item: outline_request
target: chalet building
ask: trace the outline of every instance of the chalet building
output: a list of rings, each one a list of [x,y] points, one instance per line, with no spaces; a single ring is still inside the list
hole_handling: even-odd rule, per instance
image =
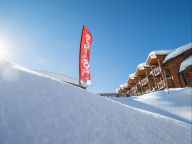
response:
[[[180,66],[180,70],[179,70],[181,82],[182,87],[192,87],[192,56],[189,57],[182,62]]]
[[[119,92],[129,95],[129,96],[138,95],[152,91],[158,90],[162,90],[166,88],[192,87],[192,43],[190,43],[173,50],[160,50],[151,52],[148,56],[146,63],[142,63],[138,65],[136,72],[137,73],[130,74],[129,77],[126,87],[120,87]]]
[[[162,64],[165,58],[171,51],[172,50],[159,50],[157,51],[152,51],[148,56],[146,63],[147,65],[151,66],[151,73],[150,71],[149,76],[152,79],[154,80],[152,81],[151,82],[152,89],[157,90],[161,90],[165,88],[166,86],[165,76],[163,70]],[[172,86],[172,82],[171,81],[167,81],[167,82],[170,88]],[[167,77],[169,77],[169,73],[167,73]]]
[[[116,91],[116,93],[123,95],[125,95],[126,96],[129,89],[128,88],[128,84],[126,82],[125,84],[121,84],[120,86]]]
[[[152,90],[153,85],[153,81],[152,77],[149,76],[150,72],[152,68],[152,66],[146,65],[145,61],[144,63],[139,64],[137,68],[136,75],[138,77],[138,81],[139,81],[137,85],[139,86],[137,86],[138,88],[138,92],[142,94],[143,93],[145,93]]]
[[[181,78],[182,72],[182,70],[180,75],[180,66],[183,61],[189,57],[192,56],[192,43],[189,43],[174,50],[166,56],[166,57],[163,62],[163,67],[166,77],[166,81],[170,81],[174,84],[170,87],[172,87],[176,88],[183,87]],[[184,76],[189,77],[191,72],[189,68],[189,72],[185,73],[186,75]],[[187,84],[187,81],[186,82]]]
[[[133,95],[137,95],[138,91],[138,80],[139,82],[137,75],[136,77],[135,73],[133,73],[129,75],[128,83],[128,87],[129,89],[128,94],[132,96]]]

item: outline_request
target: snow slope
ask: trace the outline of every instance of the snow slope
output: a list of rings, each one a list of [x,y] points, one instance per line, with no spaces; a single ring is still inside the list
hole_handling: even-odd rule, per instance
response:
[[[159,91],[146,94],[140,96],[136,96],[128,98],[112,98],[112,99],[124,104],[140,109],[148,111],[162,115],[175,119],[191,124],[192,124],[192,88],[176,88],[174,89],[170,89],[169,92],[169,94],[167,90],[163,91]]]
[[[1,60],[0,63],[0,143],[3,144],[50,144],[120,144],[126,144],[130,143],[145,144],[168,144],[172,143],[177,144],[191,144],[191,125],[182,122],[152,114],[127,106],[118,103],[108,99],[92,94],[74,86],[49,78],[35,72],[26,69],[16,65],[11,64]]]

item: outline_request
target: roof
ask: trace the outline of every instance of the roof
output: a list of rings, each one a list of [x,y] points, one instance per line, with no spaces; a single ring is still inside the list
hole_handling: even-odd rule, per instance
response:
[[[129,75],[129,78],[134,78],[135,77],[135,73],[133,73]]]
[[[155,50],[157,51],[153,51],[149,53],[148,58],[152,55],[165,55],[169,54],[172,50]]]
[[[154,55],[161,56],[165,56],[169,54],[172,50],[156,50],[151,52],[150,52],[147,58],[146,62],[148,65],[150,58]]]
[[[128,84],[126,83],[122,84],[121,83],[120,88],[126,88]]]
[[[145,64],[147,63],[145,62],[140,63],[137,67],[137,68],[142,67],[149,66]]]
[[[140,63],[137,67],[137,69],[141,68],[141,67],[146,68],[150,68],[151,66],[147,64],[145,63],[147,62],[142,62],[144,63]],[[140,70],[141,70],[142,69],[140,69]],[[139,70],[137,70],[137,71],[138,71]],[[137,73],[137,72],[136,71],[136,73]]]
[[[167,55],[163,63],[164,64],[168,62],[169,62],[174,59],[178,56],[182,54],[191,49],[192,51],[192,43],[189,43],[185,45],[178,48],[174,50],[169,54]]]
[[[179,72],[181,72],[188,68],[188,67],[192,66],[192,56],[191,56],[186,59],[181,63]]]

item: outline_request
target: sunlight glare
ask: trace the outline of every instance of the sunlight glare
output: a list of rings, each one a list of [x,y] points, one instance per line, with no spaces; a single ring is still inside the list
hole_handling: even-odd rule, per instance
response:
[[[10,55],[10,54],[8,50],[10,46],[8,41],[6,40],[1,37],[0,38],[0,59],[8,58],[6,57]]]

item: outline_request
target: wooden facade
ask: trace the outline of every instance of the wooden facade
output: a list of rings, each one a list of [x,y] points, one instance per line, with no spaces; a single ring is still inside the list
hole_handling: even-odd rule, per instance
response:
[[[153,67],[151,70],[150,75],[153,79],[153,89],[156,90],[161,90],[166,88],[166,83],[165,76],[163,70],[162,64],[164,60],[167,55],[167,53],[163,54],[153,53],[155,54],[149,55],[149,56],[147,60],[146,64]]]
[[[182,87],[192,87],[192,56],[189,57],[182,62],[180,66],[180,71],[179,69],[180,76]]]
[[[180,74],[181,83],[182,87],[192,87],[192,66],[190,67],[184,71],[183,70]]]
[[[133,95],[137,95],[138,91],[138,77],[134,74],[136,73],[132,74],[129,76],[128,83],[128,85],[129,89],[128,94],[132,96]]]
[[[187,44],[189,45],[185,45],[177,49],[168,55],[163,63],[163,67],[165,71],[165,72],[169,72],[171,77],[171,80],[173,84],[173,87],[176,88],[183,87],[182,84],[179,71],[181,63],[187,58],[191,56],[192,54],[192,44]],[[183,49],[185,50],[182,50]]]
[[[192,47],[192,43],[190,43],[173,50],[174,51],[166,50],[154,51],[150,53],[146,61],[146,63],[140,64],[137,68],[136,73],[130,75],[127,83],[128,83],[126,91],[125,90],[122,92],[126,93],[131,96],[134,95],[138,95],[153,91],[160,90],[162,90],[166,88],[175,88],[184,87],[189,86],[187,87],[192,87]],[[190,56],[191,58],[188,62],[188,66],[183,70],[180,70],[181,63],[187,59],[188,58],[189,59]]]
[[[120,86],[116,91],[116,93],[120,94],[122,96],[128,96],[128,92],[130,88],[129,88],[127,84],[121,84]]]
[[[150,78],[149,74],[152,68],[151,66],[147,65],[144,63],[143,63],[139,65],[136,72],[136,76],[138,77],[138,81],[137,85],[138,89],[138,93],[141,94],[145,93],[149,91],[151,91],[152,87],[152,83],[153,81],[151,77]]]

